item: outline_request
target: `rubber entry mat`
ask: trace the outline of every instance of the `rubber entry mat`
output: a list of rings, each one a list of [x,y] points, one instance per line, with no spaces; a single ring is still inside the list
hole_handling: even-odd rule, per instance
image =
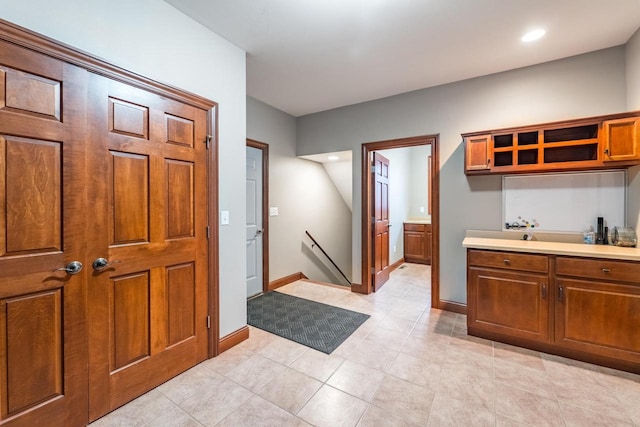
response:
[[[248,324],[328,354],[333,351],[370,317],[369,315],[272,291],[252,299],[248,300],[247,317]]]

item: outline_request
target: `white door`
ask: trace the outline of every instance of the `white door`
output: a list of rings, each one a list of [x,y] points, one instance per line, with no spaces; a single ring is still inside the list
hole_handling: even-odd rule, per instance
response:
[[[247,296],[250,297],[263,292],[263,244],[262,203],[263,191],[262,150],[251,147],[246,147],[246,158],[247,169],[246,186],[246,224],[247,278]]]

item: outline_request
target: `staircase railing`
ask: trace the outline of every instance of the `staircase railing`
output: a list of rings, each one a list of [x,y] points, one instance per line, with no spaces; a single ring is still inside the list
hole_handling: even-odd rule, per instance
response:
[[[351,282],[344,273],[321,246],[308,231],[304,231],[309,237],[312,241],[313,243],[312,247],[317,246],[324,255],[331,263],[349,284],[349,285],[353,284]]]

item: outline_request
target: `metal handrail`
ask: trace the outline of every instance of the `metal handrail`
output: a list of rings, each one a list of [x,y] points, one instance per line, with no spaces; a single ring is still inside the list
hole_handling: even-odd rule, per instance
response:
[[[318,247],[325,256],[332,264],[350,285],[352,285],[352,283],[351,282],[343,272],[331,258],[308,231],[305,231],[305,232],[313,242],[312,248],[314,245]]]

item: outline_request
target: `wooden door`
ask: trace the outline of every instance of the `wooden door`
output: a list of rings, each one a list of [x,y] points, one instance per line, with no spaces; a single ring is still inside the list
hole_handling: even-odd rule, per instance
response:
[[[0,424],[25,426],[38,425],[86,425],[87,404],[86,301],[87,269],[59,270],[73,261],[84,262],[86,212],[84,208],[84,144],[86,72],[70,65],[0,41]]]
[[[263,172],[262,168],[263,160],[263,154],[262,150],[251,146],[246,146],[246,204],[246,240],[247,272],[246,284],[247,288],[247,297],[251,297],[263,292],[263,210]]]
[[[373,194],[371,198],[373,203],[372,210],[374,215],[372,231],[374,244],[372,246],[373,251],[372,258],[374,260],[373,277],[374,291],[376,291],[389,279],[389,160],[375,151],[374,154],[374,166],[373,170],[374,178]]]
[[[91,150],[88,155],[90,173],[88,211],[92,224],[88,238],[90,260],[102,261],[92,272],[89,289],[89,400],[91,421],[127,402],[205,359],[207,355],[207,261],[207,200],[206,111],[93,74],[89,83],[89,114]]]

